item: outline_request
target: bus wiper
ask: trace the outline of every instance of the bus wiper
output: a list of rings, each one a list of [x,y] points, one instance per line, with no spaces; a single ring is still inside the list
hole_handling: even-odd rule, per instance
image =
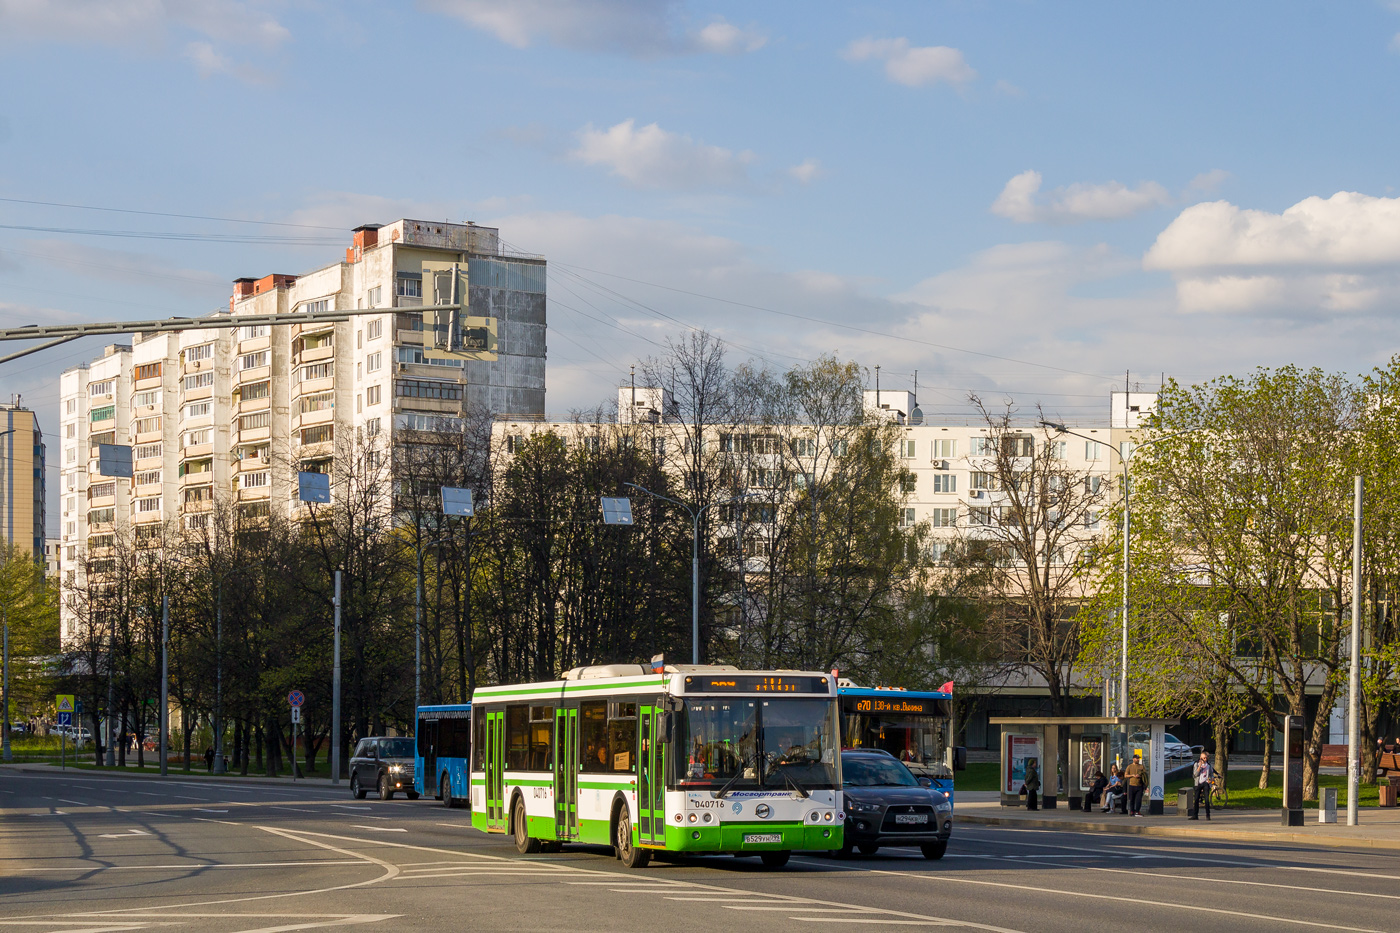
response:
[[[780,771],[780,772],[785,781],[798,793],[800,797],[805,799],[810,797],[810,792],[799,782],[785,770]]]
[[[750,763],[752,756],[743,760],[732,776],[726,782],[714,795],[716,799],[724,798],[744,773]]]

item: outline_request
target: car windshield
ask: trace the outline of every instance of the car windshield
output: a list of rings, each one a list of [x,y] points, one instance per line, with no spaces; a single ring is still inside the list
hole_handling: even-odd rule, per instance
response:
[[[919,786],[919,782],[904,764],[892,758],[888,759],[872,756],[843,756],[842,767],[844,785],[856,787],[892,786]]]
[[[677,779],[686,788],[764,787],[808,790],[836,787],[836,737],[830,699],[802,698],[761,699],[716,697],[687,699],[685,709],[686,758]]]
[[[382,757],[395,758],[412,758],[415,754],[413,738],[393,738],[384,740],[381,752]]]

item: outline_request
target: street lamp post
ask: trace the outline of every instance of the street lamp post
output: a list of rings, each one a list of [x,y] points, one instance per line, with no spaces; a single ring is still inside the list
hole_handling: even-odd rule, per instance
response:
[[[1120,649],[1119,715],[1125,717],[1129,715],[1128,665],[1130,554],[1131,511],[1130,506],[1129,463],[1137,449],[1177,437],[1190,432],[1176,432],[1171,434],[1155,437],[1134,445],[1134,449],[1126,455],[1119,449],[1109,446],[1119,458],[1123,473],[1123,538]],[[1057,434],[1068,434],[1101,444],[1100,439],[1069,430],[1064,424],[1041,420],[1041,425],[1055,429]]]
[[[0,724],[0,758],[7,762],[12,760],[11,737],[11,722],[9,701],[10,661],[8,615],[4,611],[3,616],[3,672],[0,677],[3,683],[0,689],[0,702],[3,706],[3,720]],[[15,434],[15,429],[0,430],[0,437]]]
[[[696,509],[676,499],[653,492],[637,484],[628,482],[623,484],[655,498],[666,501],[681,507],[691,516],[693,525],[692,570],[692,663],[698,665],[700,661],[700,633],[699,618],[700,612],[699,533],[699,521],[705,511],[715,505],[728,504],[752,497],[749,493],[744,493],[729,499],[713,502]]]

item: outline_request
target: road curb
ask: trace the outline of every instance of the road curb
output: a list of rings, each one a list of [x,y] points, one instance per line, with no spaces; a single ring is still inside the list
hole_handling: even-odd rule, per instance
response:
[[[171,770],[164,778],[157,772],[128,772],[118,768],[109,769],[75,768],[64,769],[57,765],[25,764],[0,764],[0,771],[52,775],[56,774],[80,776],[88,775],[109,778],[175,780],[218,783],[223,782],[276,785],[289,787],[302,785],[329,788],[346,788],[348,794],[348,784],[344,782],[339,785],[332,784],[329,778],[301,778],[294,782],[288,777],[245,776],[234,774],[214,775],[205,773]]]
[[[1089,822],[1071,822],[1058,820],[1009,818],[955,813],[954,820],[961,823],[1033,828],[1047,828],[1065,831],[1097,832],[1190,839],[1199,842],[1215,840],[1286,843],[1343,848],[1366,848],[1386,850],[1400,850],[1400,839],[1344,838],[1292,832],[1284,833],[1263,832],[1244,830],[1201,830],[1197,828]]]

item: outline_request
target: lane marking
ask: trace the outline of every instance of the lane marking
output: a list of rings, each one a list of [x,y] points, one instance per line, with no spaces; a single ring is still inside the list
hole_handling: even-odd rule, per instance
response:
[[[408,829],[402,828],[350,824],[354,828],[360,828],[368,831],[385,832],[401,832],[406,833]]]
[[[1130,870],[1088,866],[1059,865],[1060,867],[1090,871],[1129,874],[1141,877],[1154,877],[1178,880],[1273,888],[1348,896],[1365,897],[1400,900],[1400,895],[1308,887],[1290,884],[1283,884],[1244,880],[1180,875],[1134,869]]]
[[[128,838],[142,836],[148,836],[152,834],[136,829],[132,829],[124,833],[100,834],[100,838]]]
[[[236,869],[272,868],[336,865],[363,864],[360,860],[309,860],[301,861],[254,863],[202,863],[155,865],[121,866],[94,865],[90,866],[48,867],[9,869],[10,871],[43,873],[50,872],[143,871],[147,870]]]
[[[228,813],[229,811],[226,809],[194,808],[190,808],[192,809],[201,812]]]
[[[1015,884],[902,871],[872,870],[872,873],[917,878],[930,881],[1014,889],[1019,891],[1051,894],[1074,898],[1104,900],[1214,914],[1326,929],[1346,931],[1350,933],[1386,933],[1380,930],[1311,921],[1175,902],[1165,902],[1136,897],[1125,897],[1096,893],[1036,887],[1024,884]]]

